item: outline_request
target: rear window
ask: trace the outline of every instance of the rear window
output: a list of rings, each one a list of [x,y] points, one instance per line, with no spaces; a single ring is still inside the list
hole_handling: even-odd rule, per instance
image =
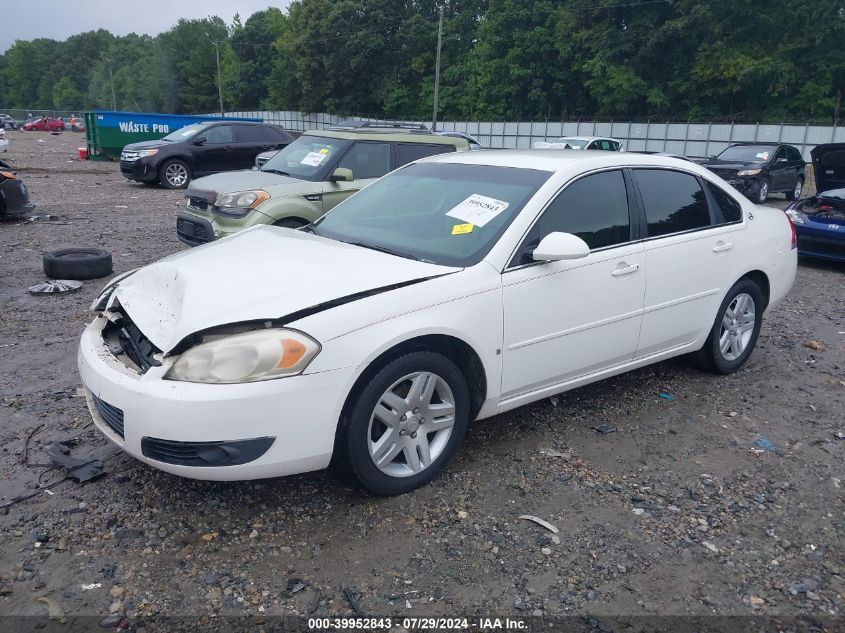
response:
[[[636,169],[634,172],[643,200],[647,222],[648,236],[653,237],[689,231],[710,226],[710,216],[706,196],[695,176],[676,171],[656,169]]]
[[[732,196],[719,187],[707,181],[706,185],[717,204],[726,223],[738,222],[742,220],[742,206]]]
[[[437,145],[408,144],[403,143],[396,144],[396,168],[419,159],[429,156],[436,155],[443,153],[443,146]]]

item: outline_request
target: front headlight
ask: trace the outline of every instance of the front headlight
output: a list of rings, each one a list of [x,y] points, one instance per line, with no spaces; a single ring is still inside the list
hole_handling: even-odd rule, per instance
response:
[[[189,382],[226,384],[253,382],[301,374],[320,350],[320,344],[301,332],[287,329],[267,329],[237,334],[202,343],[184,352],[166,373],[165,379]]]
[[[794,209],[786,209],[785,213],[794,224],[805,224],[805,221],[801,213]]]
[[[222,211],[227,213],[238,212],[246,213],[246,211],[254,208],[271,197],[265,190],[254,190],[220,194],[216,199],[214,204]]]
[[[736,176],[753,176],[759,174],[762,170],[758,168],[756,169],[742,170],[737,172]]]
[[[137,150],[137,155],[139,158],[152,156],[158,153],[158,149],[147,149],[145,150]]]

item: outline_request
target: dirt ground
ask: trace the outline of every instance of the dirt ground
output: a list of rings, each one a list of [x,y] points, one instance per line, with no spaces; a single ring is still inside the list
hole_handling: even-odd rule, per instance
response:
[[[107,279],[88,282],[77,293],[42,297],[28,295],[27,287],[43,280],[41,252],[63,246],[100,246],[112,251],[116,274],[185,248],[175,237],[176,206],[182,193],[125,182],[116,163],[76,160],[81,135],[10,132],[11,148],[5,159],[17,166],[39,208],[33,220],[0,222],[0,506],[16,496],[35,492],[35,497],[0,510],[0,615],[46,615],[49,604],[69,615],[88,615],[107,626],[155,628],[156,616],[185,615],[197,620],[222,615],[372,615],[652,616],[761,615],[825,619],[841,627],[845,609],[845,267],[802,260],[791,296],[765,318],[758,347],[744,370],[726,378],[700,373],[682,359],[665,362],[475,424],[453,465],[431,485],[400,498],[372,498],[348,482],[323,472],[246,484],[188,481],[154,470],[120,453],[91,425],[75,366],[77,339],[91,316],[89,306]],[[62,475],[47,468],[46,446],[55,441],[71,442],[74,456],[105,458],[106,476],[84,485],[68,481],[39,492]],[[557,536],[519,515],[539,516],[561,529]],[[592,429],[602,424],[616,430],[604,435]],[[784,207],[782,195],[769,202]]]

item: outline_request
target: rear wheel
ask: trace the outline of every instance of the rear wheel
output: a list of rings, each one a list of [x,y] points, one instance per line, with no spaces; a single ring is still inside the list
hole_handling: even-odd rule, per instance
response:
[[[803,178],[799,177],[796,181],[796,183],[792,191],[786,193],[787,200],[794,200],[800,198],[803,188],[804,183]]]
[[[463,374],[451,360],[435,352],[419,351],[402,356],[388,363],[377,372],[356,397],[351,407],[340,445],[353,472],[364,487],[378,495],[395,495],[405,493],[432,480],[448,462],[462,441],[469,421],[469,391]]]
[[[177,159],[169,159],[160,167],[160,180],[161,184],[170,189],[181,189],[186,188],[191,178],[191,172],[189,167],[184,161]]]
[[[738,281],[730,290],[721,305],[710,333],[703,347],[696,355],[699,365],[717,374],[728,374],[737,371],[747,360],[755,347],[761,326],[764,303],[762,292],[756,283],[748,278]]]

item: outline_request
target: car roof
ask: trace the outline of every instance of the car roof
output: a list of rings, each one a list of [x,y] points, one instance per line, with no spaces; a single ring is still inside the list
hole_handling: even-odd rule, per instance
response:
[[[451,145],[459,149],[465,149],[470,146],[464,138],[440,136],[433,134],[410,133],[406,131],[386,130],[381,131],[373,129],[362,128],[352,131],[318,130],[305,131],[302,136],[318,136],[350,140],[371,140],[390,141],[407,143]]]
[[[567,139],[588,141],[599,140],[610,140],[617,141],[619,140],[612,137],[587,136],[564,135],[556,138],[561,139]]]
[[[693,162],[665,156],[593,150],[530,149],[532,150],[490,150],[483,152],[469,152],[442,154],[422,159],[426,162],[494,166],[541,170],[555,172],[580,172],[608,167],[654,167],[674,168],[698,173],[712,177],[713,173]]]
[[[418,130],[427,132],[431,130],[422,123],[418,123],[395,121],[375,121],[355,119],[347,119],[334,124],[328,129],[337,130],[365,128],[376,129],[382,128]]]
[[[732,142],[728,147],[743,146],[757,146],[776,147],[782,145],[789,145],[776,142]]]

